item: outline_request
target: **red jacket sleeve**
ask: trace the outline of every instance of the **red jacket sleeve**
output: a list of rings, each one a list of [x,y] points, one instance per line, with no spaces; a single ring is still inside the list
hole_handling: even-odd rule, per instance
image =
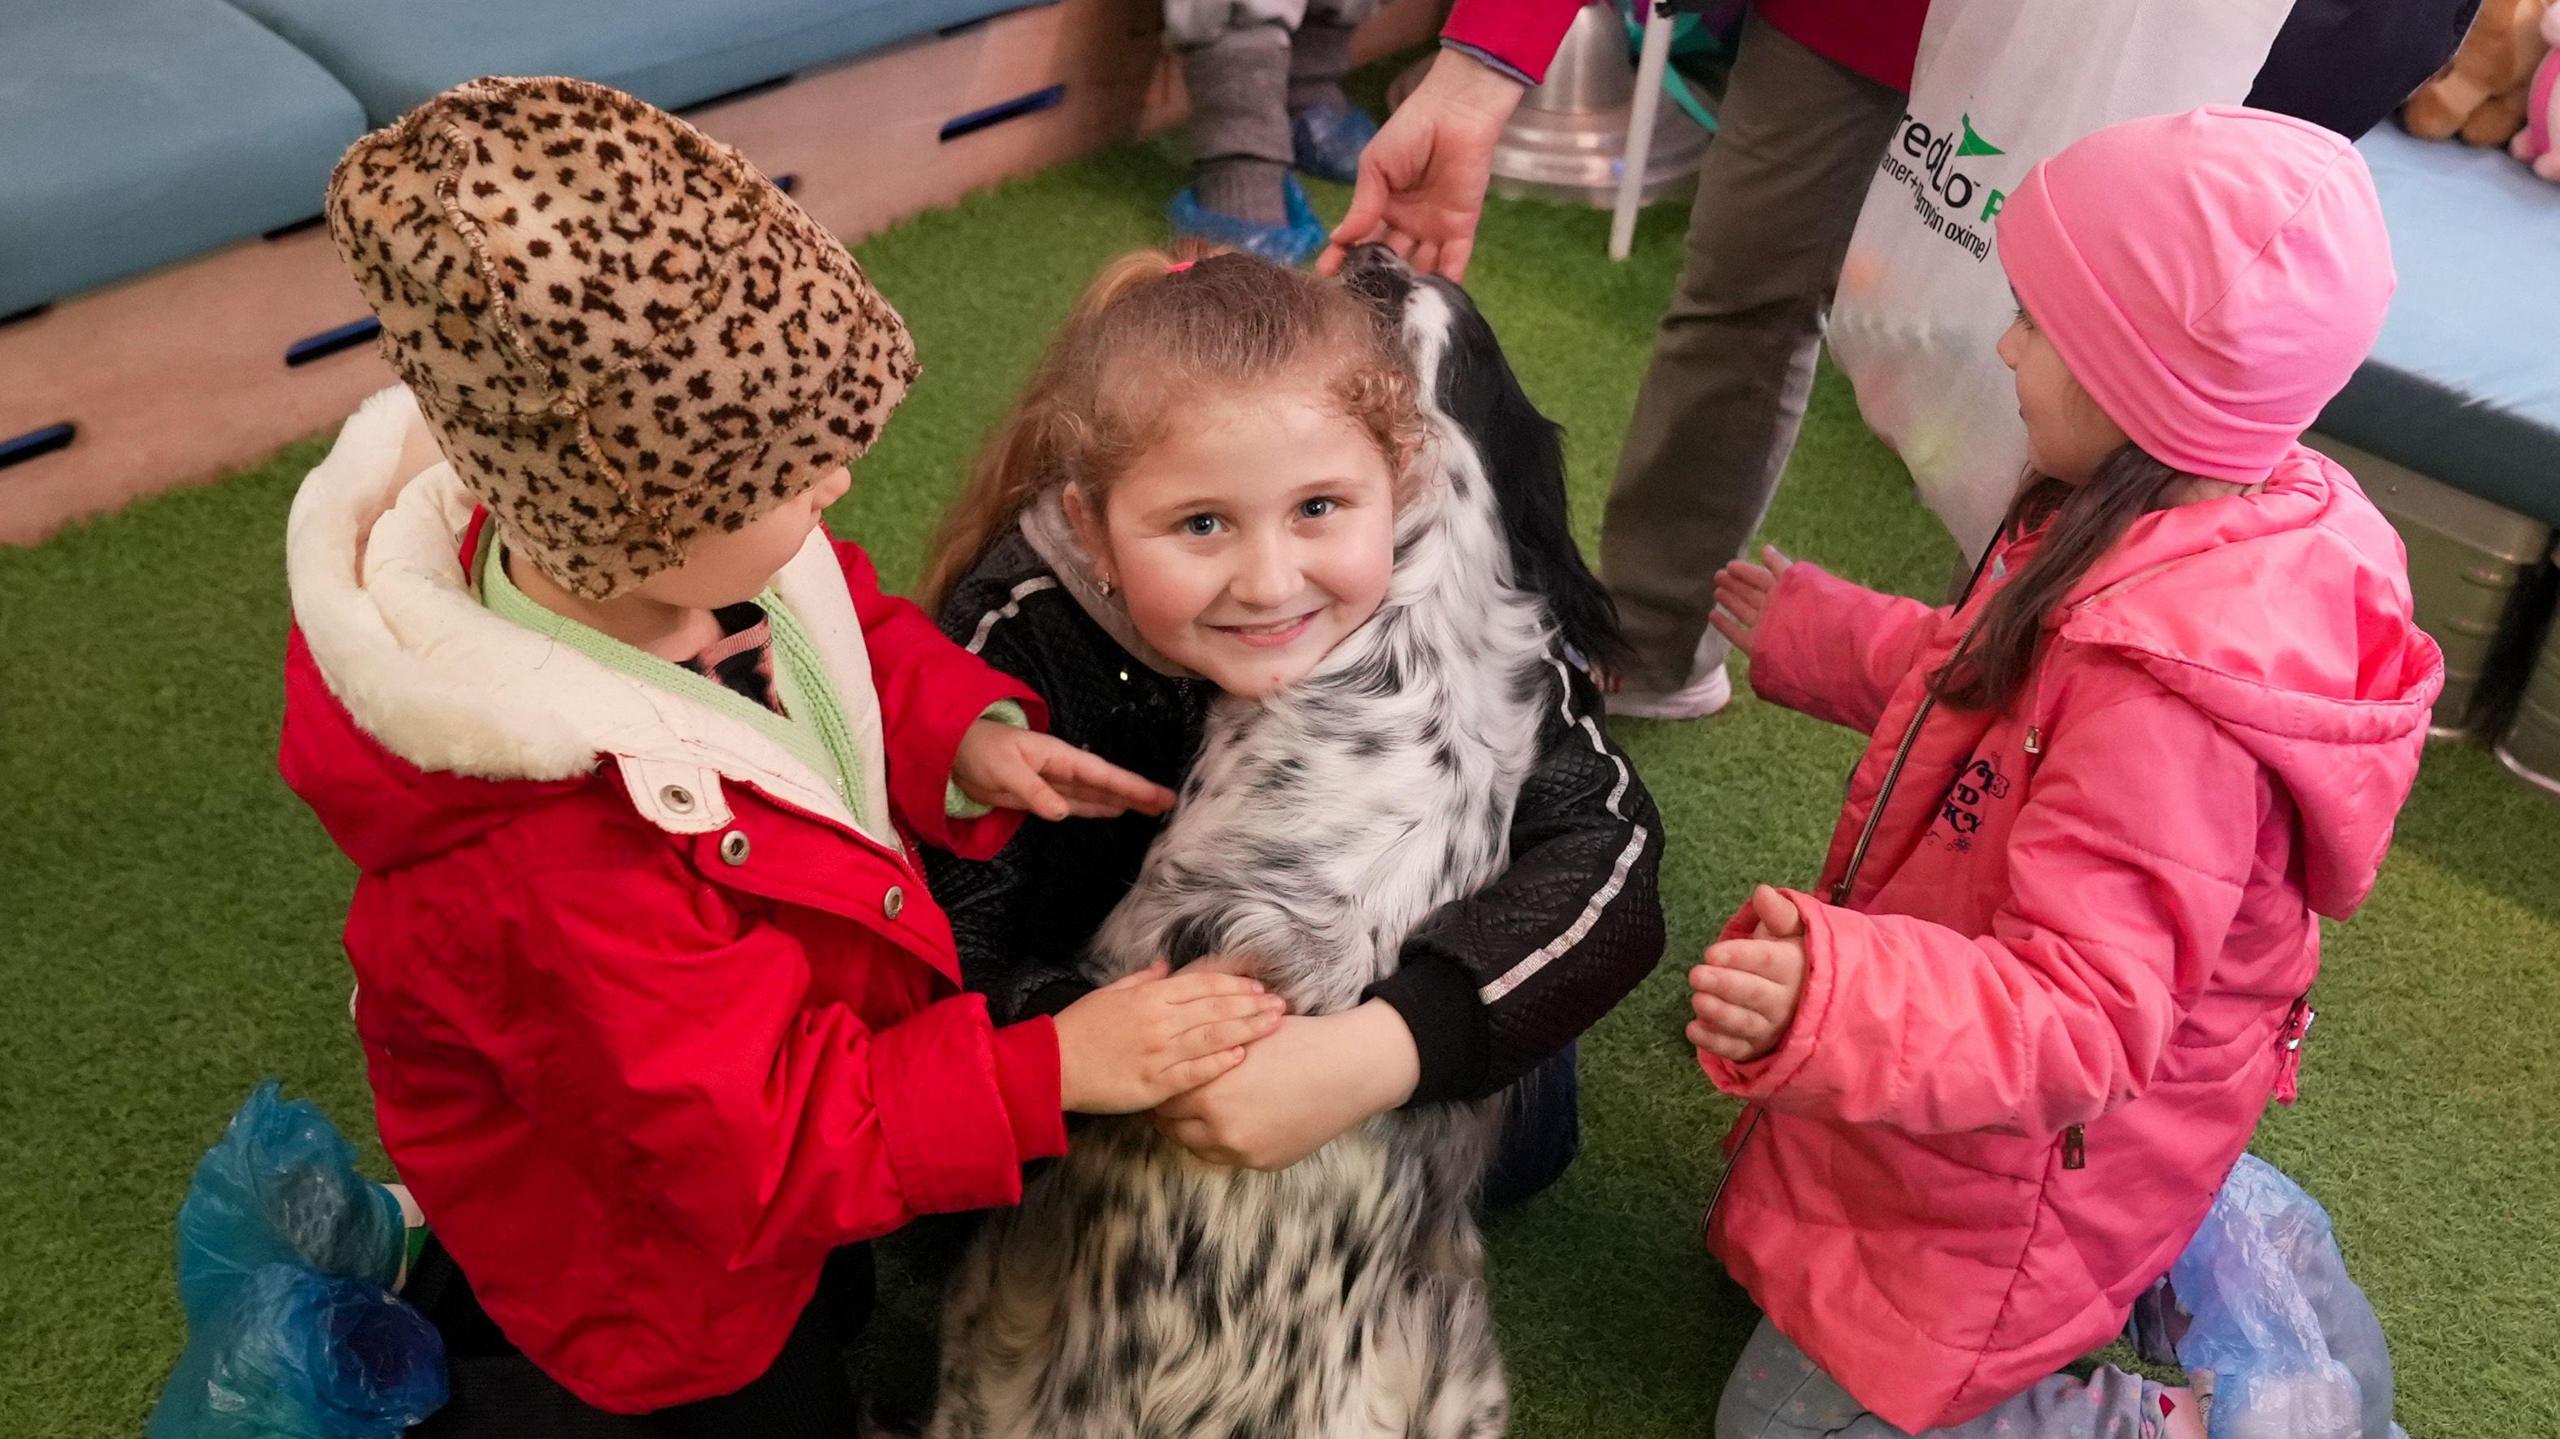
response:
[[[1912,599],[1878,593],[1800,561],[1785,571],[1763,617],[1749,665],[1749,683],[1760,698],[1862,732],[1871,732],[1880,721],[1886,706],[1945,613]]]
[[[915,604],[882,592],[873,565],[858,545],[838,539],[834,544],[864,635],[882,718],[889,798],[896,818],[909,833],[966,859],[987,859],[1002,849],[1022,820],[1020,810],[1000,809],[974,819],[954,819],[946,811],[946,792],[959,744],[968,727],[999,700],[1019,702],[1033,729],[1047,729],[1046,705],[1028,687],[988,665],[947,638]]]
[[[1567,29],[1587,0],[1456,0],[1441,34],[1444,40],[1479,50],[1526,75],[1534,84],[1542,81]]]
[[[977,994],[949,998],[875,1032],[844,1004],[807,1004],[810,963],[798,940],[777,926],[741,915],[661,845],[637,841],[588,863],[493,851],[491,883],[513,886],[505,943],[519,962],[529,1043],[495,1061],[515,1069],[503,1079],[538,1123],[705,1249],[742,1265],[808,1258],[898,1228],[916,1216],[1017,1202],[1024,1162],[1064,1152],[1054,1029],[1045,1019],[997,1030]]]
[[[1985,934],[1967,934],[1906,915],[1858,913],[1791,894],[1807,920],[1808,973],[1797,1012],[1778,1049],[1744,1066],[1700,1056],[1719,1088],[1782,1110],[1924,1134],[1985,1130],[2046,1136],[2098,1117],[2145,1092],[2169,1040],[2221,952],[2256,857],[2261,806],[2236,797],[2262,794],[2262,772],[2243,748],[2202,713],[2117,660],[2080,701],[2057,706],[2047,751],[2011,833],[2005,864],[2012,890]]]

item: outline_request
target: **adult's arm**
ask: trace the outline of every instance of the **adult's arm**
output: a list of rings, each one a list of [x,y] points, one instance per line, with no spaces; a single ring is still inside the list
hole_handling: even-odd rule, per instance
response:
[[[2479,8],[2479,0],[2296,0],[2246,98],[2249,105],[2305,119],[2354,140],[2390,115],[2456,51]]]
[[[1540,83],[1568,28],[1588,0],[1457,0],[1442,30],[1442,46],[1461,51],[1529,86]]]

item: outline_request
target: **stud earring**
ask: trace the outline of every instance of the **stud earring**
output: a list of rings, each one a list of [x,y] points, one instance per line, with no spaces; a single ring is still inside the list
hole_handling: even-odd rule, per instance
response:
[[[1097,584],[1100,595],[1107,599],[1114,595],[1116,588],[1113,578],[1106,572],[1097,576]]]

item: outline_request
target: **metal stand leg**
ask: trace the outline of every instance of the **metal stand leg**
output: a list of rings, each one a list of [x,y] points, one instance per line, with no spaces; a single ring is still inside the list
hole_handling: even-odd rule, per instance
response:
[[[1650,5],[1643,37],[1624,159],[1614,208],[1608,250],[1610,259],[1624,261],[1630,253],[1663,87],[1674,27],[1674,17],[1663,3]]]

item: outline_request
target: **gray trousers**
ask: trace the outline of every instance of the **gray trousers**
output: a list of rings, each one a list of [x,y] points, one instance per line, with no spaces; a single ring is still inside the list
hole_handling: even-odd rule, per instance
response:
[[[1350,66],[1350,31],[1376,13],[1383,0],[1165,0],[1166,43],[1181,56],[1192,109],[1190,136],[1195,159],[1202,162],[1247,157],[1285,166],[1294,158],[1289,118],[1291,88],[1338,83]]]
[[[1722,1394],[1715,1422],[1715,1439],[1909,1439],[1910,1435],[1871,1413],[1764,1318],[1744,1349]],[[2160,1432],[2159,1385],[2122,1370],[2100,1366],[2086,1382],[2057,1373],[1966,1424],[1924,1431],[1933,1439],[2152,1439]]]
[[[1700,178],[1675,295],[1661,321],[1602,521],[1601,575],[1615,599],[1634,655],[1626,680],[1632,689],[1668,692],[1724,658],[1725,644],[1709,627],[1715,572],[1741,552],[1765,516],[1798,433],[1812,385],[1831,298],[1870,180],[1904,110],[1904,95],[1828,61],[1761,21],[1755,13],[1747,23]]]
[[[2350,1277],[2324,1211],[2298,1186],[2261,1161],[2244,1156],[2195,1241],[2172,1270],[2194,1290],[2183,1295],[2164,1279],[2135,1301],[2125,1336],[2147,1362],[2228,1369],[2217,1377],[2216,1432],[2259,1434],[2357,1434],[2363,1439],[2408,1439],[2393,1419],[2395,1385],[2387,1342],[2369,1301]],[[1714,1427],[1719,1439],[1912,1439],[1870,1412],[1764,1318],[1745,1347],[1722,1394]],[[2122,1370],[2100,1365],[2086,1381],[2056,1373],[1963,1425],[1925,1431],[1931,1439],[2149,1439],[2160,1431],[2161,1385]]]
[[[1383,0],[1165,0],[1165,20],[1168,46],[1178,51],[1217,43],[1223,36],[1260,27],[1276,27],[1285,35],[1296,31],[1309,20],[1350,29],[1376,14]]]

